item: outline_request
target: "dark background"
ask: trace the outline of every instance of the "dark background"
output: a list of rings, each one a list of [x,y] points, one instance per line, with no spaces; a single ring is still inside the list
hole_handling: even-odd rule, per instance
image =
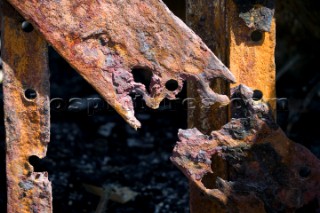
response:
[[[53,101],[51,107],[51,141],[49,145],[47,157],[43,159],[31,158],[30,162],[34,165],[36,171],[48,171],[53,185],[53,198],[54,212],[78,213],[83,212],[94,212],[99,202],[99,197],[86,191],[83,184],[89,184],[99,187],[104,187],[110,185],[128,187],[139,194],[134,201],[124,204],[120,204],[110,201],[108,205],[108,212],[188,212],[188,184],[186,179],[172,164],[169,159],[174,145],[177,140],[177,133],[179,128],[186,128],[187,110],[177,101],[165,101],[158,110],[151,110],[145,107],[142,101],[137,98],[137,118],[142,121],[142,128],[136,132],[131,128],[103,101],[98,101],[100,97],[89,84],[84,81],[53,49],[50,49],[51,89],[51,98],[62,98],[63,104],[60,109]],[[277,4],[277,47],[276,52],[277,74],[278,116],[278,122],[291,139],[304,145],[320,158],[319,133],[319,126],[317,122],[320,118],[320,72],[318,63],[320,54],[320,20],[319,16],[320,6],[319,1],[309,0],[283,0]],[[5,137],[3,121],[3,107],[1,103],[0,118],[0,169],[0,212],[6,212],[5,175]],[[84,106],[81,110],[74,108],[73,98],[80,98]],[[181,4],[167,1],[170,8],[174,10]],[[180,98],[186,97],[186,92],[182,91]],[[1,88],[1,102],[3,98]]]

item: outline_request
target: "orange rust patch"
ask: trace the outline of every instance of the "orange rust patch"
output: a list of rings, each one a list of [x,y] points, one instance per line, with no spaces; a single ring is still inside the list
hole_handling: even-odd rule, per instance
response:
[[[273,110],[275,110],[276,105],[275,100],[276,96],[275,89],[275,59],[274,57],[276,41],[275,34],[275,20],[273,19],[270,32],[259,32],[263,38],[259,41],[252,41],[251,36],[253,30],[251,30],[242,22],[244,21],[235,15],[230,15],[228,23],[230,27],[230,43],[229,41],[230,49],[230,69],[235,76],[238,83],[235,85],[244,84],[254,89],[259,90],[263,93],[263,100],[271,104]],[[232,0],[228,2],[229,14],[237,14],[237,7]]]

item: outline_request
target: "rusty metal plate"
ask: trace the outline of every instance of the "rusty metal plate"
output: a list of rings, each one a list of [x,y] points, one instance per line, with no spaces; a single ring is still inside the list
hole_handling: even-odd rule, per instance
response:
[[[227,96],[217,94],[210,89],[209,83],[212,78],[222,78],[232,82],[236,81],[230,72],[193,31],[188,28],[180,19],[173,15],[161,0],[151,0],[147,1],[135,0],[98,0],[94,1],[88,0],[61,0],[57,1],[47,0],[8,0],[18,11],[38,29],[49,43],[84,77],[131,126],[138,128],[141,124],[134,116],[133,104],[129,94],[133,92],[141,94],[149,107],[158,108],[160,102],[165,98],[174,99],[176,94],[181,91],[184,80],[191,79],[198,82],[197,87],[204,104],[220,103],[224,105],[230,102]],[[142,68],[153,72],[150,88],[146,88],[143,84],[135,82],[131,71],[135,68]],[[174,91],[168,90],[165,86],[170,79],[177,81],[179,87]]]
[[[6,134],[6,163],[8,195],[8,213],[21,212],[39,212],[48,213],[52,212],[52,206],[51,184],[48,179],[48,174],[45,172],[35,172],[29,161],[29,156],[37,156],[41,158],[45,157],[47,146],[50,137],[49,106],[49,78],[47,50],[47,44],[43,38],[36,32],[24,33],[21,28],[21,24],[24,19],[8,4],[4,2],[1,4],[3,17],[2,26],[2,48],[1,50],[3,63],[4,77],[3,85]]]
[[[179,141],[174,150],[172,161],[208,198],[218,200],[225,206],[226,212],[294,212],[300,208],[311,204],[320,202],[320,161],[307,149],[299,144],[292,142],[274,122],[268,105],[252,99],[253,91],[246,86],[240,85],[233,91],[232,110],[233,119],[218,131],[214,131],[209,135],[204,135],[196,129],[179,130]],[[224,178],[219,177],[221,168],[228,168],[224,172],[228,175]]]

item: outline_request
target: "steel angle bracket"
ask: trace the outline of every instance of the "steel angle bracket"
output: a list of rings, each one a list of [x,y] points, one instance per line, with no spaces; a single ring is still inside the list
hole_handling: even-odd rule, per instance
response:
[[[236,81],[232,74],[192,30],[187,27],[182,21],[173,14],[161,0],[151,0],[147,1],[135,0],[122,1],[118,0],[60,0],[56,1],[48,0],[8,0],[44,37],[105,99],[132,127],[137,128],[141,126],[140,122],[135,118],[133,104],[129,94],[135,92],[142,95],[147,105],[152,108],[157,108],[164,98],[173,99],[181,90],[185,79],[192,79],[197,81],[198,89],[204,104],[212,104],[217,102],[223,105],[229,104],[229,100],[227,96],[216,93],[210,89],[209,83],[212,78],[223,78],[230,82]],[[150,88],[146,88],[143,84],[134,81],[132,73],[133,68],[141,68],[152,72]],[[168,90],[165,86],[169,80],[176,80],[179,87],[174,91]]]

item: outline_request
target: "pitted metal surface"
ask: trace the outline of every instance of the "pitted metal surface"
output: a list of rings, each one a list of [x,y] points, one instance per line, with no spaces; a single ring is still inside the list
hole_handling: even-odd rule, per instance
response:
[[[320,161],[308,149],[288,139],[284,133],[273,120],[272,114],[267,105],[260,101],[252,100],[253,91],[245,86],[241,85],[233,90],[232,103],[232,111],[233,119],[218,131],[214,131],[209,135],[205,135],[196,129],[180,130],[179,135],[180,140],[175,147],[172,159],[173,163],[209,198],[215,198],[224,204],[227,212],[271,212],[276,211],[294,212],[300,208],[313,202],[320,203],[320,188],[319,184],[320,174]],[[219,173],[223,167],[228,177],[221,178]]]
[[[203,98],[204,104],[213,104],[217,102],[223,105],[229,104],[228,96],[217,94],[211,90],[209,83],[213,78],[223,78],[230,82],[236,81],[231,73],[193,31],[188,28],[184,23],[171,12],[161,0],[142,1],[138,0],[121,1],[117,0],[93,1],[61,0],[57,1],[45,0],[8,0],[28,21],[34,25],[51,45],[86,79],[129,124],[135,128],[139,128],[141,124],[134,116],[134,108],[129,93],[137,93],[142,95],[147,105],[152,108],[157,108],[164,98],[174,99],[176,94],[181,91],[184,80],[191,79],[197,82],[198,91]],[[136,68],[140,68],[153,72],[149,89],[142,84],[134,81],[132,70]],[[168,90],[165,85],[170,80],[176,80],[179,87],[174,91]]]
[[[4,79],[3,83],[6,138],[6,155],[7,193],[7,213],[16,213],[43,212],[48,213],[52,212],[52,201],[51,182],[49,181],[47,172],[41,172],[35,171],[29,160],[32,155],[41,158],[45,157],[50,137],[50,118],[49,95],[49,77],[47,45],[46,41],[35,31],[26,33],[22,30],[21,25],[23,18],[8,4],[3,1],[2,8],[2,43],[1,56],[3,60]]]

